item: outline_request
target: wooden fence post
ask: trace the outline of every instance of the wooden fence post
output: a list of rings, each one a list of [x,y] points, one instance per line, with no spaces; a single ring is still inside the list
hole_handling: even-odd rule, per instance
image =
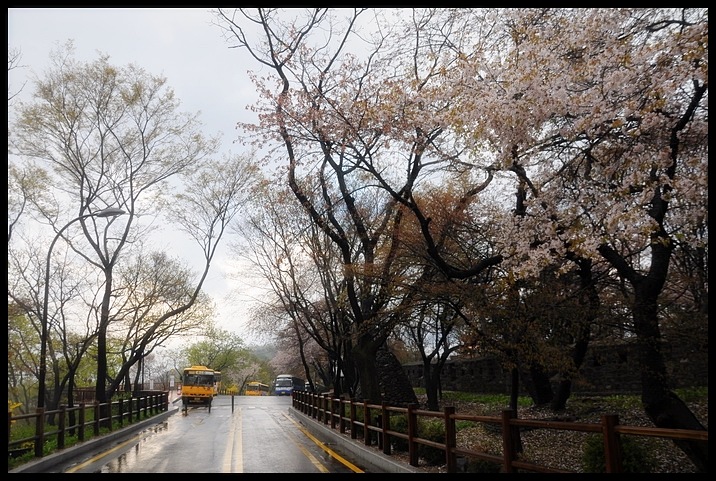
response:
[[[332,430],[336,428],[337,421],[336,417],[336,413],[341,411],[335,407],[338,406],[336,405],[340,406],[340,399],[338,399],[331,397],[330,418],[330,425]]]
[[[391,447],[388,432],[390,428],[390,411],[388,410],[389,404],[383,401],[381,410],[380,421],[380,425],[382,429],[379,440],[380,438],[379,448],[382,448],[382,452],[387,455],[391,455]]]
[[[58,425],[57,444],[58,449],[64,449],[65,445],[65,435],[67,412],[67,405],[60,405],[59,421]]]
[[[622,463],[621,446],[619,434],[615,432],[614,427],[619,424],[619,420],[618,415],[601,415],[602,433],[604,446],[605,464],[606,473],[620,473],[622,470]]]
[[[351,439],[357,439],[356,418],[356,402],[354,398],[350,398],[350,435]]]
[[[37,408],[36,428],[35,449],[35,457],[43,457],[44,434],[45,409],[41,407],[42,408]]]
[[[341,397],[342,398],[338,398],[339,406],[339,431],[341,434],[345,434],[346,429],[345,412],[345,400]]]
[[[456,446],[456,424],[453,416],[455,413],[455,406],[446,406],[444,409],[445,433],[445,450],[447,473],[455,473],[457,470],[457,466],[456,455],[454,450]]]
[[[79,423],[78,440],[81,442],[85,440],[85,433],[86,413],[85,411],[86,407],[86,403],[82,402],[79,406],[80,407],[79,414],[79,418],[78,425]]]
[[[414,440],[414,438],[419,437],[417,416],[415,412],[419,406],[418,404],[408,404],[408,439],[409,465],[417,467],[419,463],[418,449],[418,445]]]
[[[100,429],[101,415],[100,405],[98,401],[94,400],[94,419],[93,428],[94,436],[99,436]]]
[[[513,473],[512,461],[516,458],[515,445],[515,441],[513,438],[513,430],[510,424],[510,420],[516,417],[514,410],[502,410],[502,425],[503,447],[503,472],[508,473]]]
[[[119,421],[119,425],[120,429],[123,425],[124,419],[124,401],[120,397],[118,405]],[[131,407],[131,402],[130,405]]]
[[[364,423],[364,445],[369,446],[371,443],[371,433],[369,428],[371,424],[370,417],[370,409],[368,406],[368,401],[364,399],[363,403]]]

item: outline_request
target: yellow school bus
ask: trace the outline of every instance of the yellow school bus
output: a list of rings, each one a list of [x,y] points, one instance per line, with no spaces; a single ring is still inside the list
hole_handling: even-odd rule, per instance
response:
[[[196,365],[184,369],[182,377],[182,403],[185,410],[191,404],[195,404],[206,405],[210,411],[212,401],[215,395],[217,381],[215,371],[205,366]]]
[[[245,391],[245,395],[250,396],[269,396],[269,385],[265,384],[258,381],[249,381],[246,386]]]

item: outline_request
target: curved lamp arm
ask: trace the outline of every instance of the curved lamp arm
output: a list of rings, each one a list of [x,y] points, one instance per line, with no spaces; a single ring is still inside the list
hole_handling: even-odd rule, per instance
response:
[[[46,263],[43,308],[41,322],[41,345],[37,408],[44,409],[45,403],[46,381],[46,373],[47,369],[46,358],[47,353],[49,289],[50,271],[51,255],[54,247],[63,232],[71,225],[75,222],[90,217],[115,217],[127,213],[123,210],[118,208],[107,208],[93,213],[82,215],[71,220],[58,231],[50,245],[47,256]]]

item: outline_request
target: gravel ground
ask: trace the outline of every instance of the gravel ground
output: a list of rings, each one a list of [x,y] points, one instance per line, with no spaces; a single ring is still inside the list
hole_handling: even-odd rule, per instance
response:
[[[584,442],[589,433],[544,429],[523,430],[521,438],[523,446],[522,459],[543,466],[580,473],[584,472],[581,459]],[[601,414],[608,412],[601,408],[599,398],[590,398],[585,402],[575,403],[572,409],[568,401],[568,409],[558,415],[548,409],[534,408],[522,408],[518,413],[518,417],[524,419],[542,419],[588,423],[599,423]],[[660,438],[639,438],[647,441],[655,456],[657,464],[651,472],[655,473],[696,473],[694,467],[688,459],[671,441]],[[498,455],[502,454],[501,435],[488,431],[483,424],[476,427],[458,430],[457,441],[458,447]],[[618,414],[620,424],[635,426],[654,426],[641,409],[609,409],[609,413]],[[499,416],[498,412],[487,410],[484,406],[474,403],[450,403],[456,406],[456,412],[462,414]],[[701,402],[687,404],[704,426],[708,429],[708,399]],[[421,458],[419,469],[428,473],[446,473],[445,466],[429,466]],[[395,453],[391,454],[408,464],[407,453]]]

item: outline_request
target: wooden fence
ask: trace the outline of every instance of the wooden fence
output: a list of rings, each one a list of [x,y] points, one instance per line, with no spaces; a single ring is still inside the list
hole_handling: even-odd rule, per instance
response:
[[[520,428],[561,430],[600,434],[603,438],[605,469],[607,473],[622,473],[622,452],[620,435],[633,435],[708,442],[708,431],[658,428],[620,425],[618,415],[602,415],[600,423],[585,423],[518,419],[513,410],[505,410],[498,416],[464,415],[457,413],[454,407],[445,407],[443,412],[420,410],[417,405],[400,407],[349,400],[314,394],[304,391],[294,391],[292,401],[294,409],[344,434],[348,431],[352,440],[356,440],[360,431],[366,446],[375,444],[387,455],[391,455],[392,440],[402,439],[407,442],[410,465],[417,467],[419,463],[418,452],[419,444],[442,450],[445,454],[445,463],[448,474],[458,472],[458,457],[472,458],[501,465],[501,472],[509,473],[517,471],[547,473],[577,473],[523,461],[518,458],[518,432]],[[497,426],[502,438],[502,455],[497,455],[457,447],[456,421],[468,421]],[[419,437],[418,426],[420,419],[440,419],[444,424],[444,443]],[[399,415],[407,416],[407,428],[404,432],[391,429],[391,417]]]
[[[66,447],[66,437],[76,435],[80,443],[86,439],[86,430],[91,429],[92,437],[100,436],[100,427],[112,430],[114,422],[118,422],[120,428],[124,423],[131,424],[144,418],[169,410],[169,399],[168,392],[157,392],[126,399],[111,400],[107,403],[81,403],[76,406],[70,407],[63,405],[57,410],[47,410],[38,407],[34,413],[23,414],[15,416],[8,410],[7,436],[8,456],[18,455],[32,449],[23,447],[29,444],[34,445],[34,457],[43,457],[45,441],[56,437],[58,450]],[[12,426],[18,427],[22,423],[36,426],[33,436],[12,439]]]

